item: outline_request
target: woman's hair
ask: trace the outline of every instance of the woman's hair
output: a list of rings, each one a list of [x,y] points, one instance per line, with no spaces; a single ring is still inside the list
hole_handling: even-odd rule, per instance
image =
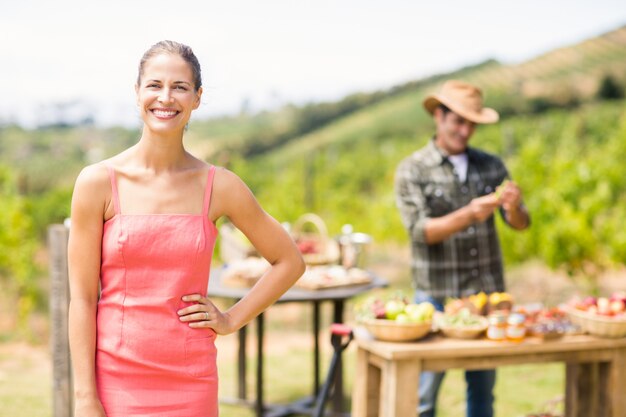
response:
[[[137,83],[139,85],[142,77],[145,64],[148,60],[157,55],[165,53],[180,56],[189,64],[192,70],[194,86],[195,91],[198,91],[202,85],[200,64],[191,47],[174,41],[165,40],[157,43],[150,47],[143,55],[139,64]]]

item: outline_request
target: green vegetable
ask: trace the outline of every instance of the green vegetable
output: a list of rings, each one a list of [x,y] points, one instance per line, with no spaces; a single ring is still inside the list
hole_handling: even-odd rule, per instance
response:
[[[499,199],[503,190],[510,181],[511,180],[505,179],[497,188],[496,186],[495,197]]]

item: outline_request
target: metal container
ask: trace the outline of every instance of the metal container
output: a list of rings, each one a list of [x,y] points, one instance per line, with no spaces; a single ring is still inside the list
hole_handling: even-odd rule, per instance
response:
[[[349,224],[345,224],[340,231],[343,233],[336,238],[340,248],[340,264],[347,269],[352,268],[356,268],[365,269],[367,259],[366,252],[367,247],[372,241],[371,236],[367,234],[353,231],[353,226]]]

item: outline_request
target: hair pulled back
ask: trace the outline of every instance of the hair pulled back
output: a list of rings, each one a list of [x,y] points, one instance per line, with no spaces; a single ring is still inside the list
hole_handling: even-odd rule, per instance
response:
[[[202,85],[201,72],[201,68],[198,60],[193,51],[189,46],[170,40],[165,40],[157,43],[152,46],[145,52],[140,61],[138,72],[137,85],[140,85],[145,65],[152,57],[162,54],[168,54],[177,55],[184,59],[190,66],[193,74],[194,90],[198,91]]]

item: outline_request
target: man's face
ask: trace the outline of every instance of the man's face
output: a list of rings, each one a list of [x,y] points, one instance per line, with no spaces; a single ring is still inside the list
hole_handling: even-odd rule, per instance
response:
[[[436,108],[434,114],[434,118],[436,125],[436,145],[451,155],[459,154],[466,151],[469,141],[476,127],[475,123],[467,120],[455,113],[451,111],[445,113],[441,108]]]

